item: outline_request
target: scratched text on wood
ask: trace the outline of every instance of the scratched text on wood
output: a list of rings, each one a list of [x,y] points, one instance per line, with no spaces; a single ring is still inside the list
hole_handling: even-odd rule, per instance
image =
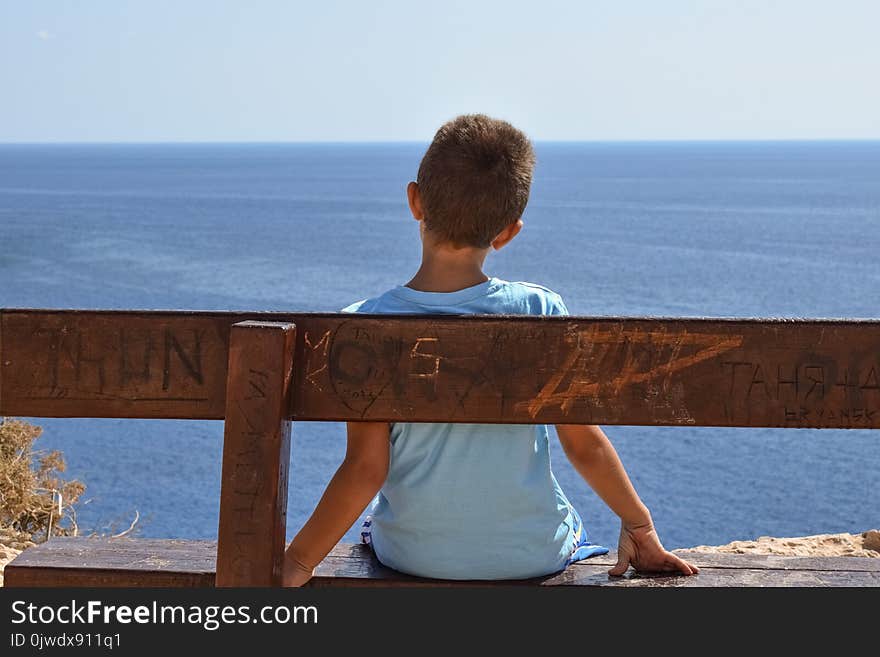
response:
[[[427,321],[419,333],[388,331],[381,321],[371,324],[362,320],[314,327],[304,335],[304,366],[295,409],[308,418],[311,411],[341,406],[354,418],[392,420],[412,418],[424,421],[549,422],[692,425],[873,427],[880,425],[879,336],[871,344],[861,345],[845,332],[835,335],[821,327],[786,327],[785,334],[759,324],[677,325],[673,322],[597,322],[562,326],[545,323],[486,322],[469,326]]]
[[[261,319],[296,322],[298,329],[290,418],[305,420],[342,420],[487,422],[864,428],[880,427],[880,321],[687,320],[620,318],[560,318],[392,317],[271,313]],[[240,313],[98,313],[12,310],[0,315],[0,414],[32,416],[224,418],[229,326],[248,317]]]
[[[91,322],[44,321],[14,333],[7,329],[5,378],[16,382],[6,390],[36,410],[42,407],[74,408],[107,401],[132,408],[181,407],[222,408],[225,382],[225,336],[217,334],[214,323],[196,320],[185,323],[149,321],[127,318],[123,321],[99,317]]]

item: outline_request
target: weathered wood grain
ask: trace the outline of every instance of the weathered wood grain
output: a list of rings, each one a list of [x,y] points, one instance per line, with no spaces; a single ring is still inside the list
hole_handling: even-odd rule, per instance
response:
[[[0,333],[3,337],[0,359],[0,377],[3,387],[0,403],[0,415],[60,417],[222,418],[224,414],[229,329],[239,318],[218,321],[218,316],[187,313],[61,311],[16,311],[0,310]]]
[[[722,553],[708,553],[680,550],[673,551],[701,568],[699,576],[689,577],[670,575],[640,575],[631,570],[622,578],[608,577],[607,572],[616,562],[616,553],[593,557],[570,566],[563,572],[542,578],[500,582],[454,582],[422,579],[398,572],[381,565],[367,546],[356,544],[339,544],[318,567],[312,586],[451,586],[474,585],[611,586],[880,586],[880,559],[848,557],[833,558],[821,557],[783,557],[767,555],[745,555]]]
[[[687,588],[702,587],[880,587],[880,573],[859,571],[829,571],[815,570],[730,568],[702,567],[699,574],[693,576],[651,575],[638,574],[631,570],[622,577],[609,577],[606,566],[585,564],[567,569],[560,574],[539,582],[543,586],[594,586]]]
[[[218,586],[279,586],[281,582],[286,531],[288,476],[290,457],[290,423],[287,418],[296,331],[294,324],[250,321],[236,324],[231,328],[223,451],[216,582]]]
[[[50,541],[25,550],[6,566],[4,573],[4,587],[130,587],[210,587],[215,585],[216,541],[156,539],[55,538]]]
[[[25,588],[54,588],[65,587],[88,588],[202,588],[215,586],[215,576],[213,572],[206,574],[172,571],[145,571],[120,568],[108,570],[92,568],[56,568],[29,567],[13,569],[5,578],[4,586]]]
[[[676,548],[673,552],[699,567],[763,569],[774,570],[815,570],[869,572],[880,573],[880,558],[844,557],[806,557],[750,554],[712,553]],[[339,543],[319,567],[318,574],[324,572],[322,568],[336,567],[339,575],[346,574],[344,569],[350,567],[355,569],[354,575],[364,566],[381,569],[383,567],[374,558],[370,548],[362,544]],[[601,565],[609,568],[617,563],[617,555],[615,550],[611,550],[608,554],[591,557],[585,563],[592,565]],[[571,566],[577,568],[579,563]],[[380,573],[377,569],[375,577]],[[329,569],[325,574],[330,575]]]
[[[0,316],[0,415],[223,419],[229,326],[245,319],[294,322],[298,326],[291,417],[300,420],[422,421],[727,426],[880,428],[880,321],[746,319],[742,320],[464,316],[374,316],[335,314],[3,310]]]
[[[880,586],[880,559],[849,558],[778,557],[759,555],[714,554],[675,551],[696,563],[702,570],[695,577],[637,575],[631,571],[623,578],[609,578],[607,571],[617,558],[612,554],[596,557],[571,566],[561,573],[538,579],[496,582],[428,580],[409,576],[381,566],[366,545],[340,543],[319,566],[310,585],[315,587],[410,586],[484,586],[505,585],[665,587],[722,586]],[[148,539],[57,538],[48,543],[26,550],[8,565],[5,572],[7,586],[213,586],[216,542]]]
[[[399,573],[396,577],[378,578],[351,578],[343,576],[317,577],[310,582],[310,586],[331,588],[344,587],[481,587],[504,586],[593,587],[707,588],[724,587],[880,587],[880,574],[860,571],[817,571],[703,568],[697,576],[641,575],[630,571],[622,577],[612,577],[607,574],[608,566],[583,565],[551,578],[533,580],[499,581],[448,581],[411,578]]]

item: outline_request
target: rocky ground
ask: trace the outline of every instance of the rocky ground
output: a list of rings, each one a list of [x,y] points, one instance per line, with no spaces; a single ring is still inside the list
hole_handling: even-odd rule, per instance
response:
[[[780,538],[764,536],[752,541],[737,541],[721,546],[698,546],[690,549],[705,552],[721,552],[743,554],[767,554],[783,556],[833,556],[880,557],[880,530],[875,529],[858,534],[828,534],[791,538]]]
[[[880,530],[870,530],[859,534],[828,534],[791,538],[761,537],[753,541],[737,541],[721,546],[698,546],[690,549],[705,552],[722,552],[744,554],[768,554],[784,556],[833,556],[880,557]],[[0,587],[3,582],[3,569],[6,564],[32,543],[15,539],[15,537],[0,535]]]
[[[3,571],[6,564],[14,558],[24,549],[33,545],[31,541],[23,540],[22,536],[5,533],[0,529],[0,586],[3,586]]]

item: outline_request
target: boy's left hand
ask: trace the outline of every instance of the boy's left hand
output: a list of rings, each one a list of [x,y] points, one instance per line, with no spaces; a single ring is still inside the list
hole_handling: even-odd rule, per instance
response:
[[[631,564],[638,572],[671,572],[676,571],[683,575],[691,575],[699,573],[699,568],[666,550],[661,543],[652,523],[632,527],[622,522],[618,551],[618,562],[608,573],[613,576],[622,576]]]

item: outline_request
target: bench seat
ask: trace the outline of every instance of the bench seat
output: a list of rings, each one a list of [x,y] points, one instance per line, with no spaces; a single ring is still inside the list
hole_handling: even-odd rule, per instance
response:
[[[27,549],[8,564],[5,570],[5,585],[9,587],[53,587],[68,586],[99,587],[209,587],[215,585],[216,541],[200,540],[109,538],[55,538],[49,542]],[[614,554],[599,556],[571,566],[561,573],[537,579],[500,582],[508,585],[523,584],[551,586],[648,586],[653,587],[734,586],[763,587],[786,586],[880,586],[880,559],[849,557],[783,557],[766,555],[713,553],[676,550],[677,554],[700,566],[699,576],[637,575],[631,569],[626,577],[610,578],[606,572],[615,562]],[[365,545],[339,543],[319,566],[311,585],[315,587],[348,586],[484,586],[500,583],[482,581],[458,582],[423,579],[406,575],[382,566]]]

